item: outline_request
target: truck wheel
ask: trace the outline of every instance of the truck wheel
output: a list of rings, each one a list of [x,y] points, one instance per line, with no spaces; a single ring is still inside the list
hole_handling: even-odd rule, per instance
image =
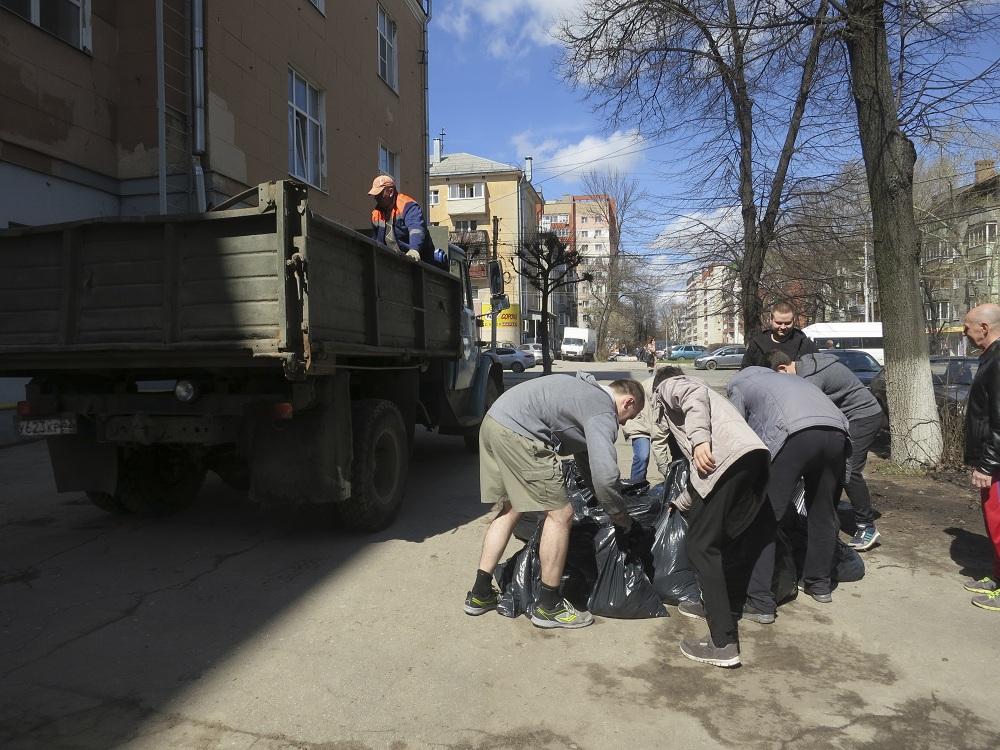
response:
[[[709,370],[714,370],[716,369],[718,365],[716,361],[714,360],[708,360],[705,364],[706,368]]]
[[[124,515],[129,514],[132,512],[113,495],[108,493],[97,491],[86,491],[86,495],[93,505],[102,510],[110,513]]]
[[[523,373],[525,369],[524,365],[516,361],[511,364],[511,368],[512,372],[517,373]]]
[[[186,452],[159,446],[144,446],[119,457],[118,480],[114,498],[129,511],[141,516],[165,516],[186,508],[195,502],[207,471],[198,465]]]
[[[352,404],[353,437],[352,496],[338,507],[340,518],[348,527],[362,531],[376,531],[387,527],[397,514],[402,503],[408,469],[409,453],[405,428],[401,414],[393,402],[379,399],[365,399]]]
[[[495,381],[490,377],[487,384],[484,402],[484,418],[486,413],[496,400],[498,396],[498,388]],[[475,454],[479,454],[479,425],[464,436],[465,446],[468,452]]]

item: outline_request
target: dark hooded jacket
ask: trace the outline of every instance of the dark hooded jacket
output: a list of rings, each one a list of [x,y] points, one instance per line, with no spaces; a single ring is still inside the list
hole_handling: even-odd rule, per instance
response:
[[[772,330],[768,329],[764,331],[749,342],[741,364],[741,369],[751,366],[764,366],[764,355],[773,350],[781,350],[794,362],[803,355],[818,353],[819,349],[814,342],[810,339],[799,329],[793,328],[790,337],[782,342],[774,342],[771,337]]]

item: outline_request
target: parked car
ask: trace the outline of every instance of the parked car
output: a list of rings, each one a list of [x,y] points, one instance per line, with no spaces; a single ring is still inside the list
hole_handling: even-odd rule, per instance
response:
[[[955,417],[964,416],[970,388],[979,364],[978,357],[934,356],[930,358],[933,389],[939,412],[943,415],[947,414]],[[872,380],[869,387],[888,417],[889,410],[886,394],[885,372],[883,368]]]
[[[498,346],[495,353],[499,358],[502,364],[503,369],[508,369],[516,373],[524,372],[525,369],[534,367],[536,363],[535,357],[531,352],[525,351],[511,347],[502,347]]]
[[[862,383],[870,388],[873,379],[883,368],[872,355],[865,351],[853,349],[823,349],[820,354],[831,354],[837,356],[843,364],[855,374]]]
[[[675,360],[688,359],[693,360],[707,354],[707,347],[699,345],[680,345],[674,347],[669,354],[669,360]]]
[[[543,361],[544,357],[543,346],[539,343],[527,343],[516,348],[522,351],[531,352],[539,363]],[[555,352],[550,350],[550,361],[556,361],[557,357]]]
[[[728,345],[718,349],[704,356],[697,357],[694,361],[694,365],[696,369],[704,369],[713,370],[719,368],[739,368],[746,350],[746,347],[742,345]]]

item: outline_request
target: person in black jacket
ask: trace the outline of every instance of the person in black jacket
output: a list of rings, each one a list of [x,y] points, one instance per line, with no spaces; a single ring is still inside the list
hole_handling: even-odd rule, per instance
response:
[[[787,354],[790,360],[795,362],[801,355],[819,353],[819,348],[799,329],[794,327],[795,311],[789,302],[779,302],[772,306],[770,328],[749,341],[741,365],[741,369],[751,366],[765,366],[764,357],[770,351],[779,350]]]
[[[992,575],[965,582],[965,589],[977,594],[971,601],[975,606],[994,611],[1000,611],[1000,344],[996,343],[1000,336],[1000,306],[991,303],[978,306],[969,311],[964,320],[964,332],[971,345],[981,350],[980,364],[970,388],[967,405],[965,427],[965,463],[972,467],[971,482],[981,493],[982,510],[987,534],[994,548],[994,562]]]

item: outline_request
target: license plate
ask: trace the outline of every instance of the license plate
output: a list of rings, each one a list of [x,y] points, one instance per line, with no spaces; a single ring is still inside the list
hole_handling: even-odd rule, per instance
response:
[[[17,422],[17,433],[22,436],[41,436],[77,434],[77,417],[61,417],[59,418],[31,419],[22,419]]]

